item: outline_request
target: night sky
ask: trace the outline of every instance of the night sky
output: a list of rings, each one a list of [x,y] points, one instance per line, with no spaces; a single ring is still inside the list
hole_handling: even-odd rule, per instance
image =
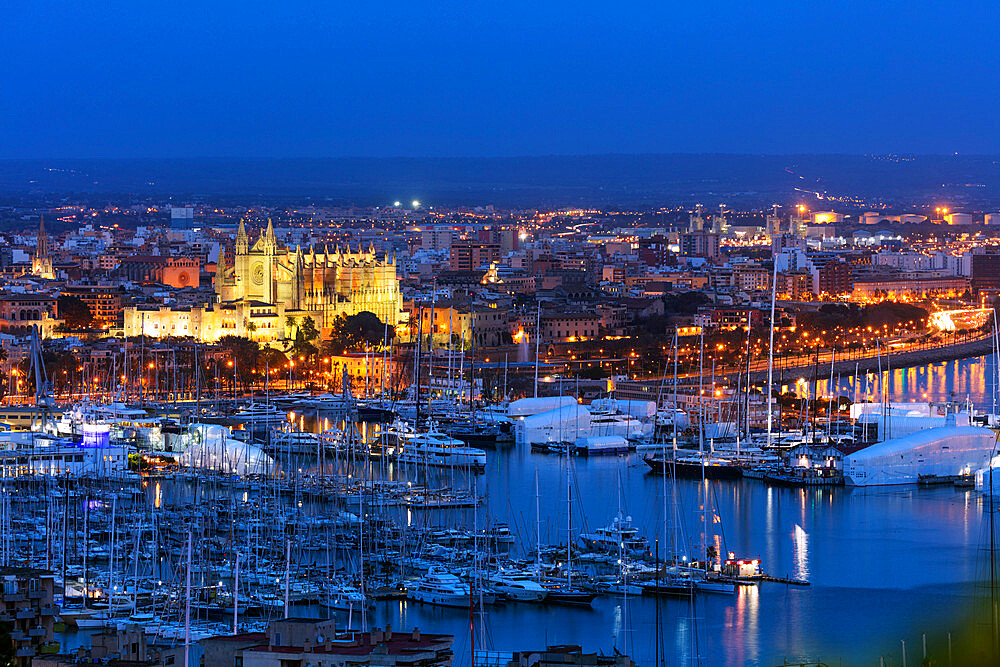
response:
[[[410,2],[221,2],[209,0],[160,2],[7,0],[0,8],[0,158],[121,157],[494,156],[623,153],[1000,153],[1000,32],[994,3],[897,1],[603,2],[512,1]]]

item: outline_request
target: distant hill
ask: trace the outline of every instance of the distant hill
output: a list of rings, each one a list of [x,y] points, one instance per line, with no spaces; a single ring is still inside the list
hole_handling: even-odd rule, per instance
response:
[[[366,205],[416,198],[431,205],[566,206],[649,206],[690,203],[760,206],[800,199],[815,202],[814,207],[844,207],[850,200],[865,208],[878,200],[909,204],[945,201],[955,207],[994,208],[1000,201],[1000,156],[710,155],[671,154],[667,155],[612,155],[503,158],[400,158],[121,160],[46,160],[0,161],[0,193],[127,193],[157,195],[248,195],[303,197]],[[816,192],[843,200],[842,204],[816,202]]]

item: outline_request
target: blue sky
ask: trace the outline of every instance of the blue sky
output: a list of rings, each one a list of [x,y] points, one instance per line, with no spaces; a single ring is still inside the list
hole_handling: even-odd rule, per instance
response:
[[[0,9],[0,158],[91,157],[203,157],[470,156],[688,152],[775,153],[820,152],[1000,153],[1000,46],[996,8],[987,3],[774,1],[740,2],[418,2],[184,2],[62,2],[6,0]]]

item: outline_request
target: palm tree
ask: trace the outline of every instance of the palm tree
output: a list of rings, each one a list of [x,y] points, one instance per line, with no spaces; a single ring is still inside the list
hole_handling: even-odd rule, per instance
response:
[[[295,317],[290,315],[286,315],[285,325],[287,330],[287,338],[295,338],[295,331],[297,328],[297,321]]]

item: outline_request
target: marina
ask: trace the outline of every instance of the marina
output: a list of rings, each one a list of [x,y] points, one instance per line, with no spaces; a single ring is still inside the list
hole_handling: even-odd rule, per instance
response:
[[[139,623],[153,641],[177,643],[187,631],[197,637],[259,627],[285,615],[336,618],[352,627],[432,624],[456,635],[455,649],[461,653],[471,609],[481,636],[501,648],[506,636],[548,641],[547,622],[559,618],[561,641],[592,641],[642,660],[652,655],[651,637],[661,632],[686,662],[706,657],[749,664],[774,655],[851,654],[833,633],[810,632],[811,623],[840,609],[836,594],[848,583],[856,595],[948,600],[933,613],[949,617],[971,601],[976,561],[961,555],[977,551],[986,497],[970,487],[918,480],[892,487],[841,487],[790,479],[752,447],[736,456],[724,448],[705,458],[695,450],[655,466],[667,449],[620,447],[606,456],[548,456],[522,444],[468,458],[469,445],[432,428],[423,437],[433,448],[411,446],[419,433],[403,423],[329,422],[348,415],[316,407],[309,422],[320,434],[277,428],[252,467],[247,445],[221,426],[180,426],[173,448],[194,432],[198,445],[217,439],[237,448],[220,455],[226,466],[201,455],[162,458],[148,468],[130,469],[123,452],[148,439],[112,442],[103,418],[75,423],[75,432],[99,434],[92,476],[72,467],[53,469],[81,445],[13,431],[9,441],[26,463],[6,470],[2,483],[3,562],[28,564],[56,572],[65,636]],[[915,618],[864,617],[871,640],[900,632]],[[899,590],[891,552],[927,564]],[[858,556],[876,564],[845,579],[840,564]],[[861,511],[867,528],[836,539],[840,526],[858,521]],[[131,424],[151,418],[149,407],[130,414]],[[613,436],[588,436],[590,442],[626,442]],[[963,364],[992,363],[974,359],[953,363],[960,376]],[[725,464],[741,474],[712,472]],[[456,452],[437,462],[430,453]],[[890,540],[880,538],[890,524]]]

